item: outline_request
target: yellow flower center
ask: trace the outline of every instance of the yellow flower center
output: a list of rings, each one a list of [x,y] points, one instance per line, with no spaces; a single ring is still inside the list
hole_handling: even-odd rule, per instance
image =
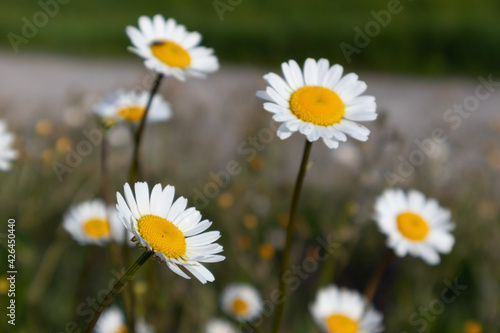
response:
[[[242,316],[247,314],[249,309],[248,304],[243,300],[239,298],[236,298],[233,303],[232,305],[232,309],[235,314],[239,316]]]
[[[482,330],[482,325],[478,322],[474,320],[470,320],[465,323],[465,333],[482,333],[483,329]]]
[[[118,114],[122,117],[128,121],[135,122],[133,121],[138,121],[142,120],[143,116],[144,116],[145,110],[143,107],[135,106],[128,106],[130,107],[125,107],[118,110]]]
[[[429,231],[429,227],[426,221],[420,216],[414,213],[408,212],[400,214],[397,218],[397,223],[399,231],[407,238],[414,241],[420,241],[424,240],[427,236]]]
[[[326,318],[326,322],[329,332],[334,333],[358,333],[358,323],[345,315],[336,314]]]
[[[118,329],[113,332],[114,333],[128,333],[128,329],[125,325],[121,325]]]
[[[138,222],[138,232],[141,237],[146,240],[154,251],[162,253],[168,258],[176,258],[176,259],[184,257],[186,253],[186,241],[183,233],[171,222],[158,216],[152,215],[144,215]]]
[[[187,67],[191,64],[191,57],[189,53],[182,47],[176,43],[171,41],[160,41],[162,40],[153,42],[151,46],[151,50],[154,56],[162,62],[169,66],[182,68]]]
[[[87,221],[86,221],[83,226],[85,233],[89,236],[93,238],[99,238],[104,237],[109,235],[110,231],[110,226],[107,220],[99,219],[92,219]]]
[[[267,243],[260,245],[259,252],[260,256],[265,259],[269,259],[273,257],[275,252],[273,246]]]
[[[333,90],[318,86],[306,86],[297,90],[291,95],[290,102],[290,109],[294,115],[303,121],[306,122],[321,126],[329,126],[340,122],[344,116],[345,106],[339,96]]]
[[[1,278],[0,276],[0,294],[4,294],[8,291],[10,286],[10,282],[8,281],[6,276],[2,276]]]

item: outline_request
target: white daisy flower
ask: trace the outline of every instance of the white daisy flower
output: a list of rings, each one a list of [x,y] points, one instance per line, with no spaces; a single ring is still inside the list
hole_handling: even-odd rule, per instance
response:
[[[215,318],[215,319],[208,320],[210,321],[206,324],[206,328],[205,333],[238,333],[241,331],[234,326],[234,325],[227,321],[222,319]]]
[[[441,261],[438,252],[445,253],[450,253],[455,241],[450,231],[454,229],[455,225],[450,219],[451,215],[450,211],[441,207],[435,199],[427,199],[420,191],[410,190],[407,195],[400,189],[388,189],[379,196],[375,203],[375,219],[382,233],[388,235],[387,244],[400,258],[409,254],[415,257],[421,257],[427,264],[436,265]]]
[[[17,151],[12,148],[12,144],[14,140],[14,135],[7,131],[7,126],[4,121],[0,120],[0,171],[8,171],[12,168],[11,162],[16,159],[18,155]]]
[[[114,241],[119,243],[123,242],[125,234],[125,230],[119,220],[107,218],[113,214],[113,209],[109,208],[107,211],[104,201],[100,199],[96,199],[83,202],[71,208],[64,216],[63,227],[80,245],[86,245],[90,244],[102,246],[110,241]]]
[[[93,107],[95,113],[102,118],[114,122],[122,121],[133,122],[139,122],[143,119],[150,93],[147,91],[129,91],[119,90],[108,95]],[[156,122],[165,121],[171,118],[172,113],[170,105],[167,101],[163,99],[160,95],[156,94],[153,98],[147,117],[147,122]]]
[[[225,288],[221,296],[221,303],[223,311],[237,320],[241,322],[248,322],[257,318],[261,313],[263,306],[263,301],[258,291],[253,286],[246,284],[231,284]]]
[[[356,74],[350,73],[342,77],[343,67],[337,64],[330,67],[329,61],[325,59],[316,60],[309,58],[305,61],[303,73],[296,61],[291,60],[282,64],[282,69],[285,79],[274,73],[269,73],[263,76],[269,84],[265,91],[258,91],[257,96],[267,101],[264,105],[264,109],[274,114],[273,119],[278,122],[282,122],[277,133],[281,139],[286,139],[297,131],[305,135],[309,141],[313,142],[321,138],[329,148],[337,148],[340,141],[347,141],[347,135],[361,141],[366,141],[370,132],[366,127],[360,125],[355,121],[371,121],[377,119],[375,98],[371,96],[359,96],[366,90],[367,86],[364,81],[359,81]]]
[[[370,306],[367,309],[367,303],[363,296],[357,292],[343,288],[341,289],[334,285],[330,285],[319,290],[316,296],[316,299],[310,307],[311,314],[319,327],[326,333],[373,333],[382,332],[383,328],[382,323],[383,316]]]
[[[103,313],[96,325],[94,332],[97,333],[126,333],[129,331],[125,321],[124,315],[120,309],[116,307],[111,307],[103,312]],[[154,331],[153,327],[145,322],[143,318],[136,321],[135,328],[135,332],[140,333],[153,333]]]
[[[204,77],[209,73],[217,71],[219,67],[217,56],[213,55],[213,50],[205,47],[199,46],[202,38],[201,34],[197,32],[188,32],[184,25],[177,24],[173,17],[166,20],[163,16],[158,14],[152,19],[146,16],[139,17],[139,29],[128,25],[126,32],[132,42],[133,46],[128,49],[137,54],[145,59],[145,66],[151,70],[169,76],[173,76],[182,81],[188,76],[199,77]]]
[[[124,234],[123,240],[127,241],[128,246],[133,247],[134,247],[138,244],[136,242],[132,240],[134,236],[130,231],[125,228],[118,215],[118,213],[115,207],[111,208],[108,208],[108,216],[111,221],[111,224],[114,225],[120,226],[123,230],[123,236]],[[122,243],[122,241],[116,240],[118,243]]]
[[[128,183],[124,187],[125,200],[121,194],[117,193],[117,205],[118,215],[125,226],[134,236],[139,245],[155,252],[156,256],[166,263],[173,272],[187,279],[191,279],[179,266],[183,267],[203,283],[214,281],[214,275],[200,263],[210,263],[223,261],[225,257],[217,254],[223,251],[223,247],[214,242],[221,237],[219,231],[203,232],[211,226],[212,222],[205,220],[201,221],[201,213],[194,208],[186,208],[188,200],[181,196],[174,202],[175,187],[168,185],[162,190],[161,184],[155,185],[150,196],[147,182],[136,182],[135,187],[135,197]]]

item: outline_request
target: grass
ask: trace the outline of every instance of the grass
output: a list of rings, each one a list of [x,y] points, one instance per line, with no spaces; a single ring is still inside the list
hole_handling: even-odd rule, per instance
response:
[[[343,0],[330,1],[312,0],[308,1],[290,0],[284,6],[282,1],[270,0],[243,1],[232,10],[225,12],[221,21],[212,1],[163,1],[145,0],[139,4],[114,0],[103,2],[96,0],[81,1],[74,0],[60,6],[59,10],[28,44],[20,46],[20,50],[46,50],[67,53],[101,56],[125,56],[129,42],[123,31],[126,25],[135,25],[139,16],[160,13],[167,17],[174,17],[190,29],[202,32],[204,36],[204,44],[214,48],[222,61],[275,64],[291,58],[302,59],[309,56],[328,58],[350,66],[389,71],[406,71],[418,73],[460,73],[497,72],[500,66],[496,60],[500,57],[500,27],[497,23],[496,13],[500,10],[500,4],[494,0],[479,0],[473,3],[464,0],[456,1],[445,0],[437,2],[429,0],[401,1],[401,12],[393,15],[387,27],[382,27],[379,34],[371,38],[369,45],[353,56],[349,65],[339,46],[343,41],[354,46],[355,26],[364,31],[366,23],[374,20],[370,12],[387,9],[388,1],[359,0],[355,2]],[[14,2],[3,8],[3,18],[0,23],[0,30],[5,32],[0,45],[10,49],[7,33],[12,32],[20,35],[23,24],[21,18],[25,16],[30,20],[42,8],[33,1],[23,0]]]

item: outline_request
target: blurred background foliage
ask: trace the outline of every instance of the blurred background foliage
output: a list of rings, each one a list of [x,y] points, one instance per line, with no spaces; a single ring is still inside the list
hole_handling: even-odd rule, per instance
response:
[[[125,56],[123,50],[130,44],[123,30],[128,25],[136,25],[138,16],[160,13],[167,17],[173,17],[190,29],[203,32],[204,44],[214,48],[221,61],[248,62],[255,64],[275,64],[289,58],[324,57],[346,64],[340,45],[343,41],[355,46],[356,26],[364,31],[367,23],[375,20],[370,11],[387,10],[389,0],[335,0],[331,1],[317,0],[302,1],[252,0],[233,1],[234,7],[225,0],[219,0],[232,8],[222,13],[221,19],[212,1],[187,0],[181,1],[164,1],[72,0],[60,6],[59,11],[43,28],[42,32],[20,48],[63,52],[80,55]],[[500,26],[498,22],[500,2],[493,0],[477,0],[472,2],[465,0],[400,0],[401,13],[392,15],[390,23],[375,36],[361,53],[352,55],[353,64],[358,68],[363,67],[373,70],[400,71],[419,73],[474,73],[478,71],[497,72],[500,68]],[[42,10],[37,1],[17,0],[3,6],[0,30],[4,32],[1,42],[4,48],[9,48],[7,33],[12,32],[20,35],[23,23],[21,19],[24,15],[30,22],[35,13]]]

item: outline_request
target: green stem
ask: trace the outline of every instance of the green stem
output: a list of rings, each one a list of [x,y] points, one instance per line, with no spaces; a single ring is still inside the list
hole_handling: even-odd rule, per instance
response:
[[[129,281],[129,285],[126,289],[126,297],[124,297],[126,301],[128,318],[128,322],[130,329],[129,328],[130,333],[135,333],[135,297],[133,285],[133,281]],[[128,239],[125,239],[122,246],[122,252],[124,260],[124,267],[129,266],[131,261],[130,247],[128,245]]]
[[[101,170],[101,189],[103,198],[107,208],[111,203],[109,192],[109,176],[106,162],[108,153],[107,136],[107,132],[108,131],[104,130],[103,138],[101,146],[101,166],[100,164]]]
[[[279,289],[282,296],[283,294],[283,299],[286,299],[286,286],[285,281],[283,278],[287,270],[288,270],[290,254],[292,245],[294,225],[303,183],[307,169],[307,165],[312,145],[306,138],[306,142],[301,163],[294,190],[289,217],[289,222],[287,227],[287,231],[285,247],[283,254],[282,263],[279,278]],[[278,333],[280,328],[284,311],[285,302],[284,301],[277,304],[272,333]]]
[[[154,84],[150,92],[150,94],[144,114],[139,126],[135,134],[134,143],[134,147],[129,177],[129,182],[132,186],[132,184],[139,180],[139,156],[140,144],[143,133],[148,112],[151,106],[154,95],[156,94],[160,86],[160,84],[163,78],[163,74],[158,74]]]
[[[90,333],[93,331],[94,327],[103,311],[104,311],[114,298],[123,288],[129,280],[133,279],[134,275],[141,266],[152,256],[153,252],[151,251],[145,251],[138,259],[126,272],[114,286],[110,292],[106,296],[99,306],[92,319],[85,331],[86,333]]]
[[[129,184],[132,184],[139,180],[139,157],[140,145],[143,134],[148,113],[151,107],[152,102],[155,95],[157,93],[164,75],[159,73],[151,89],[148,101],[143,116],[135,134],[134,141],[134,145],[131,164],[129,174]],[[135,327],[135,298],[132,281],[128,287],[129,311],[129,324],[131,333],[134,333]],[[126,240],[124,244],[125,263],[129,264],[130,248],[129,250]]]
[[[377,268],[373,274],[365,290],[365,297],[367,301],[367,305],[371,304],[375,295],[379,285],[385,272],[394,259],[395,257],[394,252],[388,249],[383,259],[379,263]]]

